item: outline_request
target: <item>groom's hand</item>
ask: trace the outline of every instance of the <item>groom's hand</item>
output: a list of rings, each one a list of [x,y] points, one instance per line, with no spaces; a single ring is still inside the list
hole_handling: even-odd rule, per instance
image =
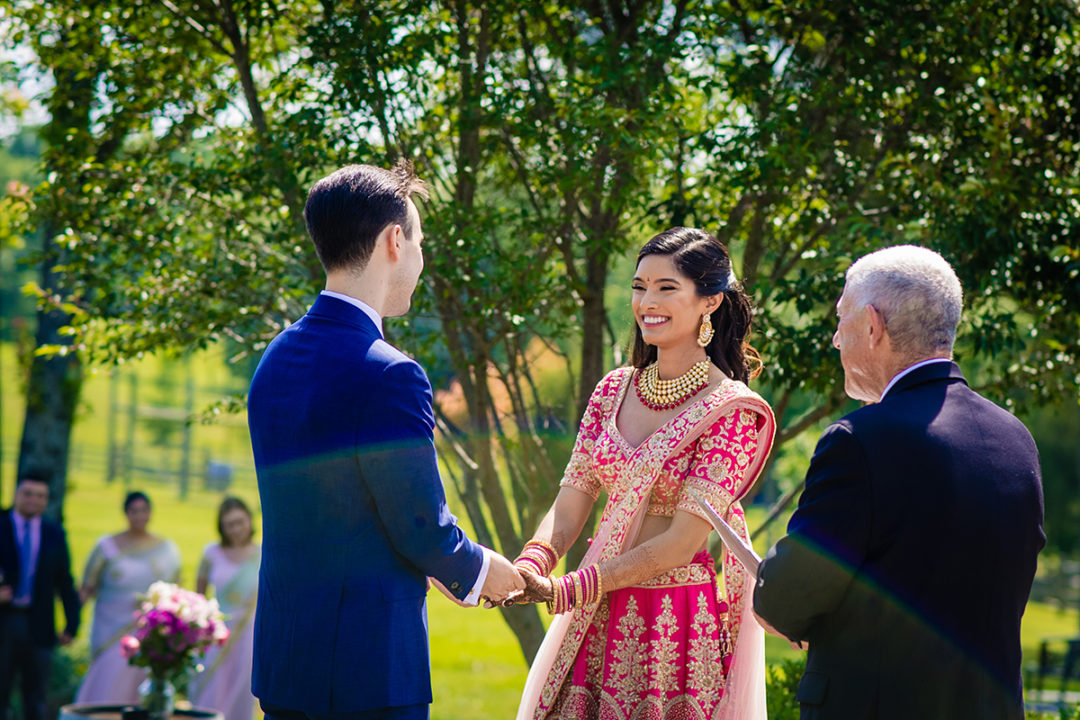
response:
[[[489,600],[494,605],[501,604],[510,594],[524,590],[526,584],[516,569],[506,558],[492,551],[487,577],[481,592],[481,596]]]

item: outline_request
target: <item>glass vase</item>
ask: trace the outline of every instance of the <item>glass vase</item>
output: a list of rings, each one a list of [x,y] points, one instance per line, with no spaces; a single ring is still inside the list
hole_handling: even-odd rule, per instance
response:
[[[168,720],[173,713],[175,702],[175,688],[171,680],[151,673],[140,685],[138,689],[140,704],[149,714],[149,720]]]

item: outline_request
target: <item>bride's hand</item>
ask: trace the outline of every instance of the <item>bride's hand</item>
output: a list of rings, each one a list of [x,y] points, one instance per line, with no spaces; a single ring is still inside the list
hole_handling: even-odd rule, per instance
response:
[[[514,597],[512,604],[537,603],[547,602],[553,598],[554,592],[552,581],[548,577],[543,577],[519,567],[518,571],[525,583],[525,589],[523,593]]]

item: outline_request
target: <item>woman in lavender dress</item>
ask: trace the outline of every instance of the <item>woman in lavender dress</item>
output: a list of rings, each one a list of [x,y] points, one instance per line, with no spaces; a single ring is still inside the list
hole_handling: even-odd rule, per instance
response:
[[[179,550],[172,541],[153,535],[146,530],[151,514],[150,500],[143,492],[128,493],[123,503],[129,529],[118,534],[102,537],[95,546],[86,565],[80,595],[84,603],[91,597],[96,597],[90,643],[90,667],[77,693],[76,703],[134,704],[138,702],[138,687],[147,675],[146,669],[130,666],[120,651],[120,639],[134,628],[133,617],[139,594],[144,593],[153,582],[160,580],[178,582],[181,563]]]
[[[255,700],[250,690],[253,652],[253,621],[261,553],[260,546],[253,542],[254,534],[252,515],[246,504],[238,498],[229,497],[222,502],[218,514],[218,529],[221,541],[207,546],[198,570],[197,591],[204,594],[211,587],[222,611],[226,615],[230,638],[223,647],[209,649],[203,661],[204,671],[193,679],[189,697],[195,706],[219,710],[227,720],[252,720]]]

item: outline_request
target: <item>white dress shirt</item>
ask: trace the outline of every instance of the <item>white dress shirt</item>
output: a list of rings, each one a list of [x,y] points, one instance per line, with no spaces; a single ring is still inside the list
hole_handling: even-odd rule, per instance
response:
[[[887,394],[898,381],[906,375],[917,369],[935,363],[946,362],[953,362],[949,359],[945,358],[932,358],[930,359],[921,361],[910,366],[899,372],[892,378],[883,391],[879,402],[884,399]]]
[[[32,590],[39,555],[41,538],[41,516],[36,516],[29,519],[25,518],[18,512],[13,510],[11,514],[12,518],[18,556],[22,558],[22,543],[24,528],[29,525],[30,539],[30,554],[29,567],[20,567],[20,581],[19,586],[22,587],[24,578],[28,580],[25,586]],[[13,606],[25,607],[30,605],[32,599],[30,590],[24,594],[13,597],[12,602]],[[18,590],[17,586],[14,590]]]
[[[321,294],[341,300],[355,306],[366,314],[376,326],[381,337],[383,333],[382,317],[371,306],[356,298],[338,292],[323,290]],[[468,605],[474,606],[479,604],[480,594],[489,570],[491,558],[491,550],[484,548],[482,567],[472,589],[462,602]]]

